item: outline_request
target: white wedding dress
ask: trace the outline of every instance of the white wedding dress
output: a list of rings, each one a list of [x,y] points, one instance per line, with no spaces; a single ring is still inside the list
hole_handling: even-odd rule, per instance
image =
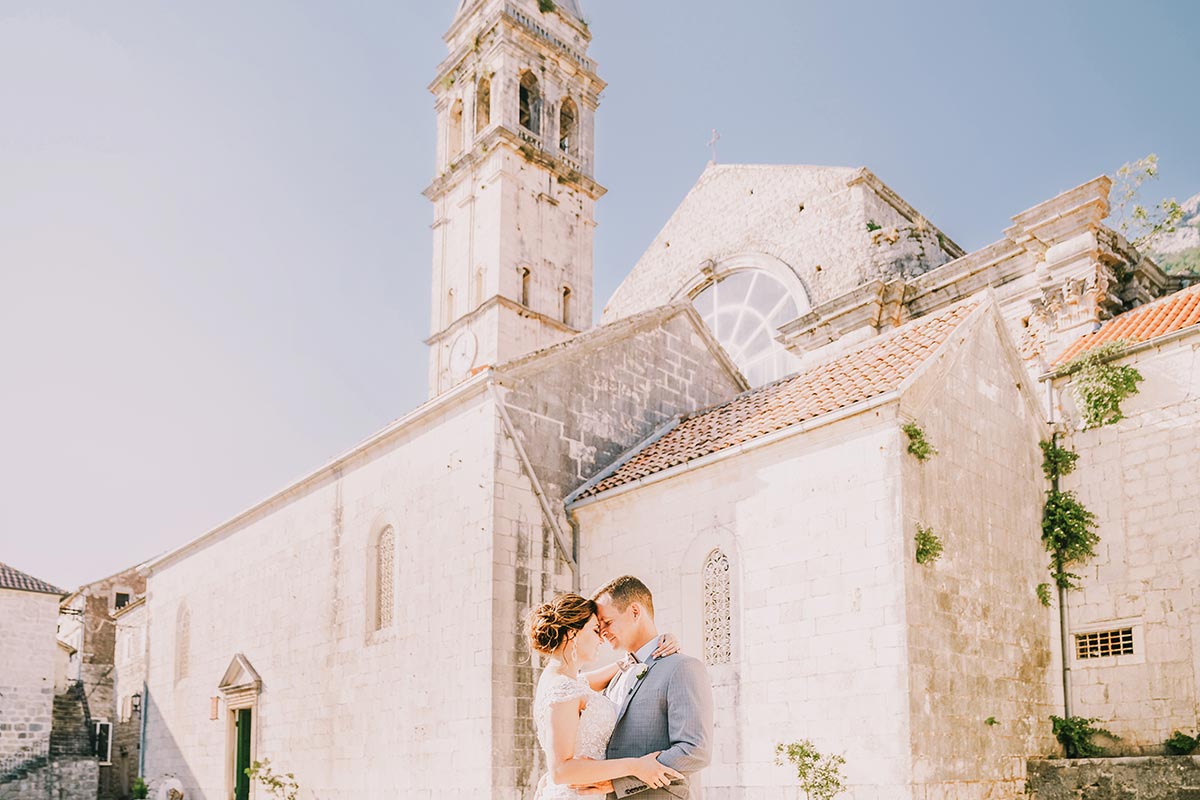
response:
[[[608,743],[617,720],[617,706],[612,700],[591,689],[584,678],[573,679],[555,674],[546,674],[539,683],[535,695],[533,709],[538,740],[548,758],[550,715],[551,707],[560,702],[584,699],[587,705],[581,713],[576,738],[574,757],[605,760]],[[547,775],[542,780],[535,800],[571,800],[587,797],[572,790],[568,786],[550,783]]]

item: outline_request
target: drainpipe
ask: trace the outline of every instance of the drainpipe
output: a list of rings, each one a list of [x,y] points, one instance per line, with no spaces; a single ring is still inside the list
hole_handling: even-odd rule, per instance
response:
[[[144,777],[144,767],[146,748],[146,721],[149,702],[148,684],[143,681],[142,696],[140,707],[140,721],[138,763],[137,777]]]
[[[573,557],[576,565],[576,569],[573,573],[573,591],[580,594],[581,580],[580,570],[578,567],[579,563],[580,539],[581,539],[579,522],[572,508],[564,503],[564,509],[572,534],[572,539],[571,544]]]
[[[1059,586],[1056,582],[1059,609],[1060,643],[1062,663],[1062,682],[1064,694],[1064,717],[1072,717],[1071,677],[1069,640],[1069,625],[1067,599],[1067,591],[1063,586]],[[1053,376],[1046,377],[1048,415],[1052,431],[1052,446],[1057,447],[1059,433],[1053,428],[1056,424],[1053,388]],[[1059,492],[1059,477],[1056,473],[1052,479],[1052,491]],[[1062,565],[1056,558],[1055,567],[1058,572],[1062,573]]]

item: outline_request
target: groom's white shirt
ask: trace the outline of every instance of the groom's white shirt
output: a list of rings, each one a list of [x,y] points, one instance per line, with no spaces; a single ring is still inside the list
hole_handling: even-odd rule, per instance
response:
[[[638,665],[634,665],[624,670],[616,677],[614,690],[609,697],[620,706],[633,688],[636,682],[639,669]],[[646,663],[657,648],[659,637],[655,636],[638,650],[634,655],[638,662]]]

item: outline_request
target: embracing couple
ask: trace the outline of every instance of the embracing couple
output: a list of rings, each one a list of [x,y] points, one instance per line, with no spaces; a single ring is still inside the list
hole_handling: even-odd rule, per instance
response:
[[[649,589],[636,577],[624,576],[609,582],[590,599],[566,593],[532,611],[528,622],[531,647],[548,658],[534,697],[534,716],[538,738],[547,758],[548,772],[539,787],[536,800],[561,800],[605,794],[618,799],[638,794],[638,800],[658,798],[689,798],[689,777],[707,765],[711,758],[713,716],[711,686],[702,662],[679,653],[674,636],[660,636],[655,626],[653,600]],[[580,666],[594,661],[603,640],[626,654],[619,662],[590,672],[580,672]]]

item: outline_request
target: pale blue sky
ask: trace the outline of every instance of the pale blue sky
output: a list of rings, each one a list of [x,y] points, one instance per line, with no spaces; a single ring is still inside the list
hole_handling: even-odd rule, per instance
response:
[[[192,539],[369,434],[424,400],[432,212],[421,192],[433,174],[433,102],[427,91],[456,2],[49,2],[0,0],[0,544],[1,561],[68,588],[92,580]],[[721,130],[720,161],[866,165],[968,250],[998,239],[1012,214],[1152,150],[1160,155],[1163,177],[1152,193],[1185,197],[1200,190],[1200,103],[1200,2],[829,3],[584,0],[601,74],[609,82],[598,117],[598,179],[611,190],[598,207],[596,295],[601,306],[705,166],[710,128]]]

